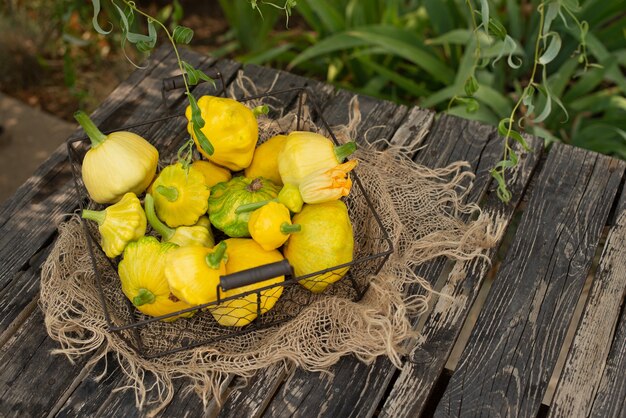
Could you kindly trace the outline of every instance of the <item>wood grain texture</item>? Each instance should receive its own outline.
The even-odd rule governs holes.
[[[610,230],[588,298],[586,306],[564,366],[549,412],[549,417],[565,417],[586,416],[590,413],[593,400],[599,385],[614,335],[624,295],[626,294],[626,212],[621,212],[614,227]]]
[[[592,260],[602,229],[606,221],[624,171],[624,164],[610,158],[567,146],[557,145],[552,148],[542,171],[536,178],[536,183],[511,248],[496,278],[457,368],[435,412],[435,416],[473,416],[483,414],[499,416],[535,416],[537,413]]]
[[[24,324],[0,350],[0,417],[34,417],[45,416],[56,402],[64,393],[68,384],[76,374],[80,372],[88,357],[84,356],[71,365],[66,358],[59,356],[51,356],[51,350],[58,348],[58,344],[47,336],[43,323],[43,314],[36,309]]]
[[[626,376],[626,308],[623,303],[618,325],[603,373],[601,381],[589,415],[590,417],[599,418],[623,418],[626,414],[626,379],[623,377]]]
[[[437,297],[432,311],[428,315],[422,329],[422,338],[411,352],[381,410],[380,417],[414,417],[422,415],[427,400],[444,368],[482,284],[492,264],[483,259],[475,259],[468,261],[460,261],[455,264],[440,292],[442,296]],[[504,228],[508,227],[517,205],[521,199],[525,189],[540,158],[543,143],[536,138],[527,137],[532,152],[528,153],[518,146],[516,152],[520,157],[520,163],[513,181],[509,185],[513,197],[508,204],[503,204],[492,189],[482,207],[483,211],[493,219],[498,219]],[[500,243],[485,254],[489,260],[493,260],[499,247]],[[501,140],[497,136],[493,140]]]

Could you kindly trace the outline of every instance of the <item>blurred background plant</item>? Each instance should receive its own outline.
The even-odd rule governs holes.
[[[170,23],[181,22],[196,32],[191,46],[201,51],[292,71],[361,93],[402,103],[413,104],[496,125],[509,117],[518,100],[522,99],[535,65],[535,47],[541,19],[538,6],[542,3],[559,5],[559,13],[550,17],[549,30],[543,32],[541,52],[557,51],[533,78],[539,87],[549,90],[533,89],[532,98],[521,101],[515,123],[532,108],[535,116],[524,119],[523,130],[551,141],[561,141],[626,159],[626,77],[626,9],[623,1],[587,0],[298,0],[288,24],[284,11],[260,1],[162,1],[137,1],[138,6]],[[4,0],[0,19],[0,87],[4,91],[27,100],[33,95],[40,107],[67,118],[79,106],[89,109],[107,95],[97,90],[127,76],[132,69],[120,56],[119,33],[104,37],[92,30],[91,21],[93,10],[90,2],[75,0],[45,1]],[[102,1],[103,8],[110,7],[110,1]],[[483,25],[485,10],[490,14]]]

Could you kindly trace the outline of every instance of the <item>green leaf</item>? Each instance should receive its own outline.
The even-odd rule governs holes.
[[[335,33],[345,29],[345,23],[342,14],[332,5],[337,3],[335,2],[330,2],[326,0],[304,0],[305,3],[312,3],[313,9],[315,13],[326,29],[330,33]]]
[[[401,57],[411,62],[424,70],[436,79],[444,83],[449,84],[454,80],[454,73],[445,63],[429,52],[422,46],[423,42],[411,30],[384,26],[374,25],[353,30],[346,32],[352,36],[364,40],[371,44],[377,45],[388,49],[390,53]]]
[[[509,191],[505,181],[503,177],[496,169],[493,169],[489,172],[496,181],[498,185],[497,191],[497,195],[500,200],[505,203],[509,202],[512,196],[511,192]]]
[[[544,52],[539,59],[539,63],[545,66],[547,64],[554,60],[554,59],[558,54],[561,48],[561,38],[559,34],[555,32],[551,32],[544,35],[544,42],[548,42],[547,39],[550,39],[548,46]]]
[[[467,29],[455,29],[444,34],[434,38],[428,39],[425,42],[426,45],[438,45],[453,44],[464,45],[468,44],[468,40],[473,36],[473,32]]]
[[[510,114],[512,109],[512,105],[511,100],[495,89],[485,83],[482,83],[474,95],[474,97],[494,111],[500,118]],[[495,124],[497,124],[497,120]]]
[[[498,124],[498,133],[505,138],[513,138],[516,142],[520,143],[525,150],[530,151],[530,149],[526,141],[519,132],[512,128],[511,118],[503,118]],[[508,125],[511,125],[510,130]]]
[[[187,75],[189,85],[194,85],[198,84],[200,80],[203,80],[211,83],[215,86],[214,80],[210,77],[200,70],[194,68],[192,65],[185,61],[181,61],[184,69]]]
[[[539,91],[544,95],[545,99],[545,104],[544,108],[540,114],[534,119],[534,122],[539,123],[544,121],[550,115],[552,107],[552,99],[550,94],[548,94],[547,90],[541,86],[540,85]]]
[[[478,91],[479,87],[479,85],[474,75],[472,74],[467,79],[465,83],[464,88],[466,95],[470,97],[473,97],[476,92]]]
[[[174,8],[172,16],[172,21],[176,22],[180,21],[183,17],[184,16],[184,12],[179,0],[174,0],[173,5]]]
[[[106,35],[110,33],[112,29],[106,31],[102,29],[98,22],[98,17],[100,10],[101,6],[100,5],[100,0],[92,0],[92,3],[94,10],[92,21],[93,26],[96,31],[97,32],[103,35]]]
[[[214,147],[201,129],[205,126],[205,122],[203,118],[195,97],[191,93],[187,93],[191,108],[192,112],[191,122],[193,131],[198,142],[202,150],[208,155],[212,155],[214,152]]]
[[[136,45],[137,49],[142,52],[146,52],[151,50],[155,47],[157,39],[157,35],[155,26],[153,21],[150,18],[148,21],[148,36],[149,40],[142,40],[138,41]]]
[[[489,33],[491,33],[495,38],[500,40],[504,40],[507,34],[506,28],[497,20],[492,18],[490,18],[488,28],[489,26]]]
[[[552,2],[547,5],[547,9],[544,16],[544,23],[542,31],[543,34],[547,34],[550,30],[551,25],[552,23],[559,13],[560,9],[560,4],[557,2]]]
[[[481,4],[481,8],[482,26],[485,31],[488,32],[489,28],[489,19],[490,21],[489,14],[489,6],[487,0],[480,0]]]
[[[194,34],[193,30],[187,27],[178,25],[174,30],[172,36],[175,42],[181,44],[189,44],[192,39]]]
[[[419,84],[408,78],[403,76],[394,70],[374,62],[371,60],[363,59],[359,59],[359,62],[363,65],[371,69],[375,72],[381,75],[405,90],[415,97],[420,97],[425,96],[430,92],[423,84]]]
[[[355,47],[364,46],[369,44],[368,40],[360,39],[344,32],[342,32],[324,39],[318,43],[308,48],[301,53],[290,63],[288,68],[292,68],[302,63],[323,55],[338,51],[348,50]]]
[[[506,35],[496,59],[492,63],[493,67],[504,55],[508,55],[507,62],[511,68],[516,69],[520,67],[522,63],[520,59],[518,62],[513,61],[513,55],[517,54],[518,48],[517,43],[508,35]]]

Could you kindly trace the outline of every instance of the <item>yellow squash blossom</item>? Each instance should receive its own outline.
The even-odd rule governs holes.
[[[357,164],[357,160],[351,160],[347,162],[328,169],[319,170],[309,175],[303,179],[299,186],[300,193],[304,202],[310,204],[321,203],[335,200],[348,195],[351,189],[352,182],[348,175],[351,170],[355,168]]]

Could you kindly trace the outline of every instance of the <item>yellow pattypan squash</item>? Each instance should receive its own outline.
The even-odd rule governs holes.
[[[251,213],[248,225],[251,236],[264,250],[269,251],[276,249],[282,245],[288,239],[289,234],[300,231],[300,226],[291,222],[289,209],[281,203],[270,202]]]
[[[208,200],[211,190],[206,186],[203,174],[192,167],[185,168],[181,163],[176,163],[163,169],[150,187],[150,192],[153,196],[157,215],[170,227],[176,227],[182,225],[192,225],[208,210]]]
[[[156,148],[143,138],[136,134],[125,131],[114,132],[107,135],[102,133],[83,111],[77,111],[74,116],[91,140],[91,148],[87,152],[82,163],[82,178],[91,199],[98,203],[114,203],[120,200],[126,193],[130,192],[139,195],[145,191],[154,177],[158,162],[158,152]]]
[[[197,103],[205,123],[201,130],[207,137],[214,149],[212,155],[203,149],[193,129],[191,106],[188,106],[185,113],[188,120],[188,130],[195,142],[200,153],[210,161],[234,171],[239,171],[250,165],[258,138],[258,126],[254,112],[241,103],[233,99],[210,96],[201,96]]]
[[[230,274],[267,264],[283,260],[283,256],[277,250],[267,251],[263,249],[252,239],[231,238],[226,240],[228,251],[228,261],[226,265],[226,273]],[[224,302],[216,307],[212,306],[208,308],[217,322],[224,326],[245,326],[257,318],[257,293],[251,293],[249,295]],[[261,292],[260,302],[262,315],[273,307],[283,292],[283,286],[276,286]],[[284,276],[280,276],[265,281],[221,292],[221,298],[226,298],[284,281]]]
[[[283,183],[298,186],[303,179],[310,174],[319,170],[329,169],[338,165],[348,156],[356,150],[356,142],[349,142],[340,146],[335,146],[331,140],[319,134],[311,132],[295,131],[290,133],[278,155],[278,168]]]
[[[278,155],[284,144],[287,139],[287,135],[278,135],[270,138],[255,149],[252,161],[249,167],[246,168],[244,173],[246,177],[250,178],[263,177],[271,180],[278,185],[282,185],[282,182],[278,168]]]
[[[176,228],[170,228],[166,225],[162,223],[155,213],[154,200],[151,194],[147,193],[145,199],[145,211],[147,219],[150,224],[155,231],[160,234],[164,242],[168,242],[176,244],[179,246],[194,246],[214,247],[214,239],[212,234],[208,217],[204,216],[200,217],[196,225],[190,226],[180,226]]]
[[[199,246],[180,247],[169,253],[166,258],[165,275],[173,294],[180,299],[192,305],[200,305],[217,300],[217,287],[219,283],[219,278],[226,273],[225,263],[227,244],[223,241],[212,249]]]
[[[121,282],[122,290],[135,307],[145,314],[151,316],[161,316],[185,309],[190,308],[190,305],[176,298],[171,292],[164,273],[166,254],[176,249],[176,245],[168,243],[160,243],[155,237],[145,236],[134,242],[129,243],[124,251],[123,258],[118,267],[118,271]],[[186,317],[192,316],[194,312],[193,311],[174,317],[164,319],[164,321],[171,321],[181,316]]]
[[[134,193],[126,193],[119,202],[112,205],[101,211],[83,210],[81,216],[86,219],[92,220],[98,223],[98,227],[101,237],[101,246],[107,256],[113,258],[121,254],[124,250],[127,244],[131,241],[137,240],[145,234],[147,225],[146,216],[141,206],[141,203]]]
[[[290,236],[284,247],[284,255],[293,267],[297,277],[353,261],[354,240],[352,227],[346,205],[340,200],[335,200],[324,203],[305,205],[300,213],[293,216],[293,222],[301,225],[301,231]],[[302,280],[298,283],[315,293],[322,292],[328,285],[342,278],[348,272],[348,267],[345,267]]]
[[[231,172],[227,169],[211,162],[202,160],[197,160],[192,163],[191,166],[202,173],[205,179],[205,184],[210,188],[216,184],[221,182],[225,182],[229,181],[232,177]]]

